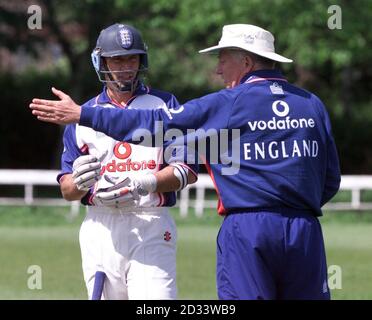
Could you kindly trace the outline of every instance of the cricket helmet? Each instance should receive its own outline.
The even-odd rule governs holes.
[[[116,88],[121,91],[129,91],[133,92],[137,86],[139,78],[147,71],[148,67],[147,47],[144,42],[139,31],[133,27],[128,25],[116,23],[102,30],[97,40],[96,46],[91,55],[93,65],[101,82],[106,83],[110,82],[115,84]],[[140,55],[140,65],[138,70],[134,79],[123,83],[114,79],[112,74],[122,72],[130,72],[127,70],[109,70],[104,58],[121,56],[125,56],[128,55]]]

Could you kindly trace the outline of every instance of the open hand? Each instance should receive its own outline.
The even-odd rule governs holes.
[[[52,87],[52,92],[61,100],[46,100],[42,99],[34,98],[29,106],[32,110],[32,114],[36,116],[38,120],[57,124],[64,125],[72,123],[79,123],[81,111],[81,107],[74,102],[68,95],[63,92]]]

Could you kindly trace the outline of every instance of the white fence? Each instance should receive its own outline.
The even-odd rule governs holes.
[[[70,206],[71,208],[70,213],[72,217],[76,216],[79,211],[79,201],[68,202],[61,197],[57,198],[34,198],[34,186],[58,186],[56,179],[59,171],[53,170],[16,170],[0,169],[0,185],[24,185],[24,197],[20,198],[12,197],[2,197],[0,193],[0,205],[17,205],[62,206]]]
[[[372,175],[343,175],[341,179],[340,191],[351,191],[351,201],[347,202],[330,202],[324,206],[324,209],[331,210],[372,210],[372,202],[361,202],[361,191],[366,190],[372,190]],[[180,214],[186,217],[189,207],[195,208],[195,215],[200,216],[203,214],[204,208],[216,208],[217,204],[216,200],[205,200],[205,189],[215,189],[212,181],[208,175],[200,174],[197,183],[189,186],[185,189],[181,191],[181,197],[179,202],[180,210]],[[189,193],[191,188],[196,188],[196,193],[195,200],[189,200]]]
[[[56,177],[59,171],[51,170],[0,170],[0,185],[24,185],[24,197],[20,198],[10,197],[2,197],[0,193],[0,205],[36,205],[59,206],[71,206],[71,216],[77,215],[79,211],[79,201],[67,202],[62,197],[56,198],[38,198],[34,196],[34,186],[57,186]],[[186,216],[190,208],[194,208],[196,216],[201,216],[205,208],[216,208],[217,204],[216,199],[210,200],[206,199],[206,190],[215,188],[209,176],[205,174],[200,174],[197,183],[189,186],[181,192],[178,204],[181,216]],[[361,202],[361,190],[372,190],[372,176],[364,175],[342,175],[340,190],[346,190],[351,191],[351,201],[347,202],[331,202],[326,205],[324,209],[333,210],[372,210],[372,203]],[[190,193],[190,189],[195,189],[195,196],[191,200]]]

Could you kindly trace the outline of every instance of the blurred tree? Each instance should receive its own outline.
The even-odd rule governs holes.
[[[327,105],[334,123],[334,129],[341,156],[343,172],[372,172],[372,151],[368,140],[372,133],[372,105],[370,97],[372,79],[371,52],[372,33],[368,25],[372,15],[372,2],[368,0],[349,1],[345,0],[304,0],[203,0],[97,0],[75,1],[70,0],[8,1],[0,1],[0,57],[4,56],[4,50],[21,55],[26,62],[26,57],[37,57],[29,60],[28,68],[22,68],[11,85],[6,81],[2,81],[4,90],[12,90],[27,101],[37,94],[52,97],[49,91],[51,85],[59,86],[71,94],[80,103],[97,93],[100,87],[90,61],[90,53],[101,29],[115,22],[131,23],[141,31],[149,48],[150,70],[147,81],[153,86],[174,92],[182,102],[220,88],[222,83],[214,73],[216,59],[198,54],[198,50],[216,44],[220,38],[222,25],[233,23],[249,23],[259,25],[275,34],[277,51],[295,60],[294,64],[281,66],[291,81],[317,94]],[[27,30],[27,7],[32,4],[40,4],[43,14],[43,30]],[[329,30],[327,23],[331,15],[328,11],[329,5],[339,5],[342,11],[342,29]],[[15,109],[24,113],[25,104],[15,105],[4,97],[0,97],[2,105],[10,109],[3,121],[9,121]],[[54,132],[52,126],[38,123],[30,117],[26,125],[35,130]],[[57,160],[50,164],[44,157],[40,167],[57,167]],[[18,78],[30,79],[30,73],[35,81],[23,81]],[[53,132],[49,138],[61,141]],[[0,77],[15,77],[14,72]],[[352,128],[359,133],[354,135],[347,128]],[[3,159],[0,166],[10,166]],[[61,145],[56,148],[55,154],[59,154]],[[12,139],[4,132],[9,144]],[[50,148],[45,148],[44,152],[50,153]],[[13,166],[23,166],[19,163]]]

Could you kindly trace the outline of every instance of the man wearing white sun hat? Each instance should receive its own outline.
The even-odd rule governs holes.
[[[230,139],[227,151],[220,153],[218,163],[207,160],[207,167],[214,182],[219,196],[218,213],[225,216],[217,240],[217,286],[219,299],[329,299],[330,295],[327,283],[327,268],[323,237],[318,217],[322,215],[321,207],[336,194],[340,183],[340,172],[337,152],[327,111],[320,99],[313,94],[289,83],[278,70],[274,69],[275,63],[289,63],[293,61],[276,53],[273,34],[256,26],[244,24],[225,25],[218,45],[199,51],[203,53],[218,53],[218,63],[216,71],[224,80],[226,89],[188,102],[173,112],[164,109],[150,110],[110,110],[99,108],[90,109],[76,105],[67,95],[60,94],[61,101],[57,102],[35,99],[30,106],[39,120],[60,124],[77,123],[102,132],[119,140],[130,141],[135,128],[144,128],[156,135],[155,121],[162,121],[164,132],[175,127],[186,134],[189,129],[214,129],[220,136],[223,128],[231,132],[238,129],[240,134],[239,139]],[[234,147],[239,149],[238,170],[235,174],[226,174],[225,154],[234,154]]]

